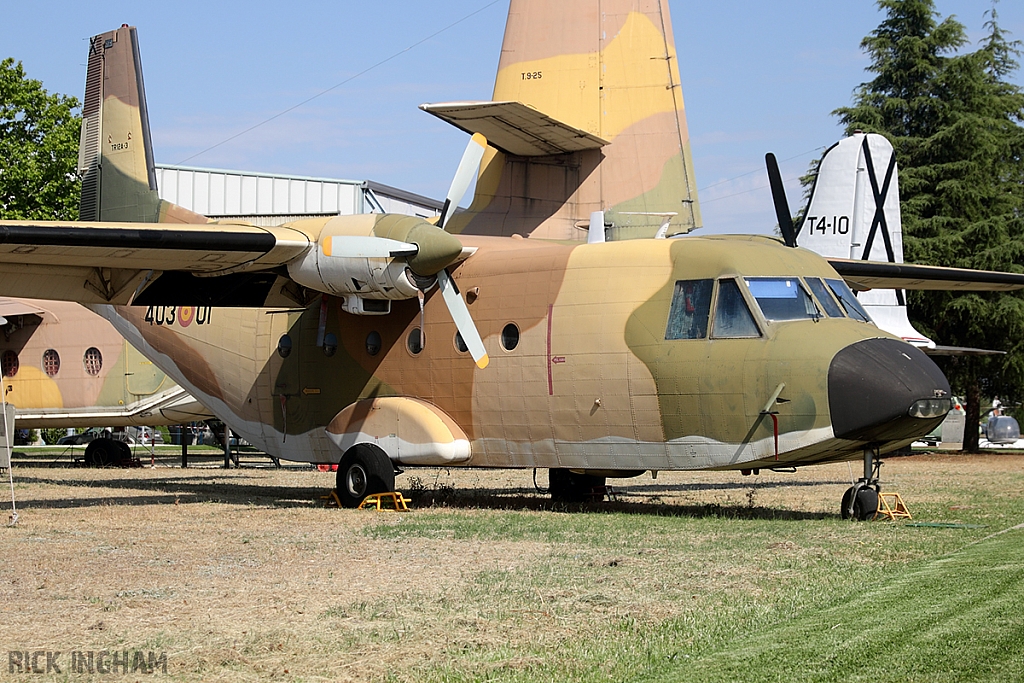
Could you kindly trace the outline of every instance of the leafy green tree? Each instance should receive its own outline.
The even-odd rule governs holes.
[[[75,111],[79,104],[77,98],[48,93],[39,81],[27,78],[21,63],[9,58],[0,61],[0,219],[46,219],[73,220],[78,218],[80,182],[76,172],[78,143],[81,120]]]
[[[873,61],[868,68],[876,77],[855,90],[853,105],[835,110],[848,134],[857,129],[885,134],[894,146],[900,166],[900,185],[905,251],[908,261],[936,265],[1024,272],[1024,107],[1024,93],[1005,79],[1018,69],[1019,43],[1010,40],[998,24],[995,6],[988,13],[987,36],[977,51],[958,53],[968,43],[964,26],[951,17],[939,21],[932,0],[878,0],[886,16],[881,25],[861,43]],[[967,423],[964,451],[977,452],[981,396],[999,395],[1007,403],[1024,395],[1024,299],[1019,294],[924,292],[910,294],[909,316],[918,328],[947,345],[1008,350],[1005,356],[965,356],[949,359],[944,368],[954,388],[966,397]]]

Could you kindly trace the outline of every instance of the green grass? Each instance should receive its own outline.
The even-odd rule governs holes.
[[[948,556],[925,563],[826,608],[797,615],[774,626],[729,641],[715,651],[691,661],[666,663],[649,681],[855,681],[1010,681],[1024,678],[1024,530],[1015,529],[969,546]]]
[[[468,513],[448,510],[398,518],[364,528],[364,534],[376,539],[448,538],[502,544],[551,543],[551,553],[530,565],[478,572],[460,592],[460,608],[492,628],[520,631],[537,619],[535,637],[477,648],[467,647],[464,637],[448,651],[449,663],[395,676],[393,680],[456,681],[793,681],[1014,680],[1024,668],[1024,532],[1014,531],[968,546],[994,529],[922,529],[887,523],[852,524],[833,519],[787,521],[728,517],[644,516],[617,513],[561,515],[539,512]],[[1021,512],[1015,500],[966,514],[966,519],[1000,517]],[[573,624],[572,632],[559,631],[559,624]]]

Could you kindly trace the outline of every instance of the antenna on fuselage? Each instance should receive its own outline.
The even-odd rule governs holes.
[[[797,247],[796,232],[793,224],[779,167],[775,155],[769,152],[765,157],[768,174],[778,222],[785,244],[790,247]]]

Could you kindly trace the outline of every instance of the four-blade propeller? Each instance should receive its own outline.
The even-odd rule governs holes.
[[[447,268],[461,256],[463,247],[459,240],[444,229],[467,191],[480,164],[487,145],[486,137],[478,133],[472,136],[455,174],[436,226],[421,222],[402,234],[401,240],[372,235],[362,236],[334,235],[326,236],[321,240],[320,249],[324,257],[349,258],[402,258],[420,292],[428,291],[436,279],[444,301],[460,335],[478,367],[485,368],[489,361],[485,347],[466,304]],[[423,335],[422,312],[421,308],[421,335]]]

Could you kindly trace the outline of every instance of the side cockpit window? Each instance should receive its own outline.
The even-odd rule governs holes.
[[[759,330],[736,281],[732,279],[724,279],[719,281],[719,290],[715,310],[712,336],[718,338],[747,338],[760,336]]]
[[[829,290],[820,278],[809,278],[805,278],[808,285],[829,317],[844,317],[842,311],[830,294]]]
[[[820,318],[820,314],[812,299],[796,278],[746,278],[747,285],[760,307],[765,318],[770,321],[783,321]]]
[[[844,309],[851,318],[865,322],[873,322],[867,312],[859,302],[844,280],[838,279],[828,279],[826,282]]]
[[[683,339],[699,339],[706,338],[713,285],[713,279],[703,280],[684,280],[676,282],[665,336],[666,340]]]

